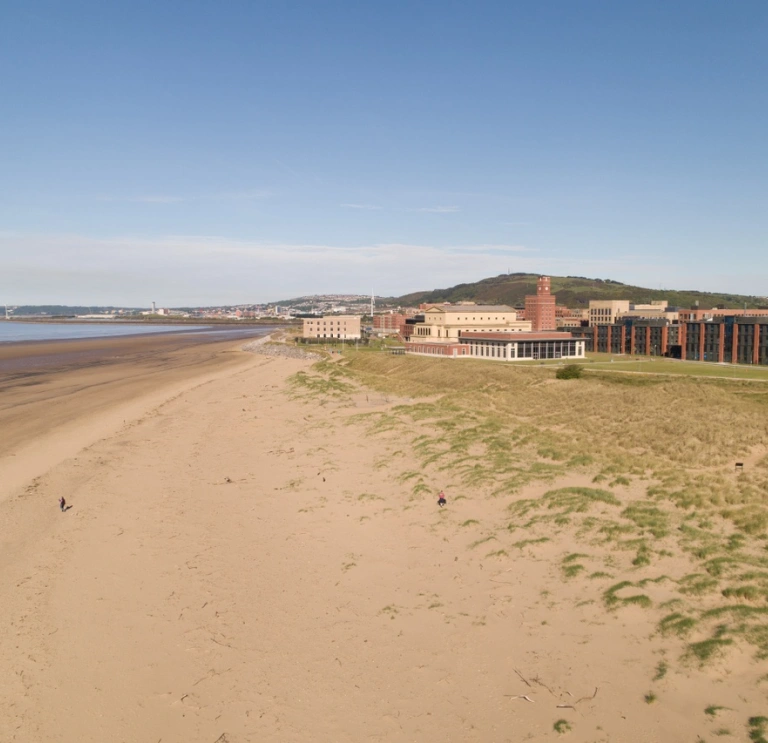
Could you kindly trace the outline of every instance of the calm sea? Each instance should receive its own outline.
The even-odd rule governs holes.
[[[214,333],[223,337],[260,336],[272,328],[254,327],[238,327],[173,325],[151,326],[143,324],[118,324],[110,322],[81,322],[45,323],[0,321],[0,343],[27,341],[37,341],[124,336],[140,334],[172,333],[182,331],[186,333]]]

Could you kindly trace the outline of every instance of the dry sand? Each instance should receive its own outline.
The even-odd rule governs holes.
[[[157,365],[157,357],[54,375],[32,388],[9,383],[3,391],[2,427],[0,661],[0,741],[59,742],[239,743],[265,741],[543,741],[559,739],[553,724],[567,719],[571,741],[694,741],[726,726],[744,740],[744,716],[722,711],[715,725],[702,714],[707,703],[744,709],[749,662],[730,656],[730,670],[715,665],[709,672],[675,667],[664,682],[665,704],[648,704],[642,699],[659,659],[653,619],[639,606],[612,614],[583,595],[584,583],[563,582],[559,560],[576,546],[565,537],[519,549],[509,558],[488,557],[495,543],[471,546],[503,518],[504,502],[456,492],[448,478],[415,502],[396,477],[415,464],[398,435],[367,436],[354,414],[390,408],[394,401],[363,391],[344,402],[300,400],[288,394],[287,378],[311,362],[242,353],[228,347],[181,350]],[[439,510],[434,500],[439,487],[447,491],[448,507]],[[73,508],[63,515],[56,504],[62,494]],[[550,486],[532,486],[522,498],[542,492]],[[732,672],[739,683],[722,682]]]

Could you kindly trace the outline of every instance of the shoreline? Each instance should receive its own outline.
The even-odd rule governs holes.
[[[23,368],[24,360],[42,356],[52,357],[81,353],[100,354],[106,356],[116,353],[130,353],[141,350],[152,350],[177,349],[184,345],[206,345],[214,343],[242,343],[271,334],[272,328],[267,326],[262,329],[243,329],[236,335],[230,331],[213,328],[203,331],[192,328],[155,333],[140,333],[125,335],[111,335],[81,338],[67,338],[39,339],[0,342],[0,376],[4,370],[2,366],[3,362],[13,361],[16,367]]]
[[[103,342],[122,339],[136,339],[156,337],[166,338],[176,336],[196,335],[201,337],[219,335],[222,340],[232,339],[237,340],[240,336],[244,339],[267,332],[273,332],[281,326],[273,325],[227,326],[214,324],[185,327],[172,329],[120,334],[114,334],[74,337],[10,340],[0,340],[0,354],[10,354],[14,348],[33,347],[39,344],[49,344],[75,342]]]
[[[240,350],[246,338],[219,340],[195,335],[170,333],[87,339],[71,339],[0,346],[0,427],[5,434],[0,440],[0,501],[9,497],[20,488],[78,451],[140,417],[150,408],[179,393],[249,362],[250,355]]]
[[[0,349],[7,347],[18,346],[25,346],[44,343],[61,343],[73,341],[100,341],[121,338],[140,338],[158,335],[169,335],[206,332],[193,327],[188,329],[179,329],[169,330],[162,333],[140,333],[121,335],[111,335],[79,337],[34,339],[14,340],[0,340]],[[213,332],[216,329],[210,328]]]
[[[32,318],[16,317],[10,318],[0,317],[0,322],[10,322],[44,324],[80,324],[95,325],[104,324],[127,325],[166,325],[215,326],[227,326],[238,327],[249,326],[253,327],[270,326],[291,327],[299,324],[297,322],[273,320],[222,320],[213,318],[199,319],[171,318],[167,319],[143,320],[132,319],[128,320],[116,319],[86,319],[73,316],[58,318]]]

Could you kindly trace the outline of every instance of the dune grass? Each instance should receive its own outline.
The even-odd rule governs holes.
[[[753,743],[768,743],[766,736],[768,733],[768,717],[761,716],[750,717],[747,724],[748,728],[749,740]]]
[[[427,497],[446,481],[462,492],[461,498],[498,498],[499,525],[483,517],[484,534],[466,545],[470,551],[489,541],[498,542],[487,556],[505,557],[511,550],[542,545],[568,532],[586,546],[595,545],[611,550],[603,565],[586,567],[586,554],[574,551],[555,564],[561,577],[582,585],[611,612],[635,606],[656,613],[657,638],[682,649],[683,658],[703,665],[738,642],[753,646],[758,657],[768,657],[768,553],[765,547],[768,529],[768,382],[702,378],[716,365],[642,361],[645,371],[663,370],[661,376],[615,373],[622,364],[586,363],[587,372],[577,384],[556,381],[556,365],[520,365],[348,352],[336,363],[322,361],[291,379],[293,393],[326,400],[344,401],[356,387],[367,387],[406,401],[384,411],[350,416],[350,423],[364,425],[372,436],[395,436],[409,466],[398,477],[414,501]],[[682,557],[680,573],[654,578],[650,572],[673,556]],[[441,522],[464,534],[479,521],[469,513],[456,522]],[[576,476],[593,486],[557,487],[559,479]],[[735,473],[735,461],[747,461],[744,472]],[[768,381],[768,370],[750,370]]]

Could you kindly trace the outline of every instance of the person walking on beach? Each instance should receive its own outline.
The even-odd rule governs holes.
[[[447,502],[443,491],[441,490],[439,493],[438,499],[437,501],[438,505],[442,508]]]
[[[59,500],[60,509],[63,513],[64,512],[66,511],[66,502],[64,497],[62,495]]]

